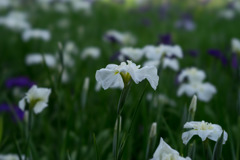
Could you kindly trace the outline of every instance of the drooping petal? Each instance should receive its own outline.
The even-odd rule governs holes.
[[[37,114],[41,112],[42,112],[43,109],[47,107],[47,103],[43,102],[37,102],[33,109],[35,114]]]
[[[26,102],[25,103],[26,99],[25,97],[20,100],[18,105],[21,110],[24,111],[25,110]]]
[[[138,79],[138,81],[142,81],[143,79],[147,79],[149,82],[151,86],[155,91],[158,85],[159,77],[157,74],[157,70],[156,67],[150,66],[146,66],[136,71],[136,79]]]
[[[167,68],[168,67],[174,70],[174,71],[178,71],[179,69],[179,64],[177,60],[177,59],[164,58],[163,63],[163,68]]]
[[[101,69],[96,72],[96,79],[102,86],[105,90],[112,86],[117,85],[115,84],[120,84],[121,87],[121,83],[123,86],[123,81],[120,74],[119,73],[115,73],[113,70],[107,69]]]

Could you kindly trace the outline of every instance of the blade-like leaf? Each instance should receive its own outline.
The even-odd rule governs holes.
[[[224,131],[223,131],[220,137],[219,137],[217,142],[216,143],[214,148],[212,160],[219,160],[221,156],[222,151],[223,139]]]

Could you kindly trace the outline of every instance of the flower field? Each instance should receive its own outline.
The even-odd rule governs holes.
[[[182,3],[176,0],[165,1],[157,0],[54,0],[21,1],[17,0],[0,0],[0,67],[1,71],[0,82],[0,160],[136,160],[240,160],[240,154],[240,20],[240,2],[236,0],[226,2],[219,0],[200,0],[196,1],[186,0]]]

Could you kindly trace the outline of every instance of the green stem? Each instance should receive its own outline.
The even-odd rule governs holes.
[[[117,123],[116,130],[114,129],[115,134],[114,132],[113,147],[113,152],[115,160],[118,160],[119,159],[118,155],[120,154],[118,154],[119,148],[119,141],[120,131],[121,133],[120,128],[120,120],[121,114],[123,110],[125,102],[127,96],[131,86],[131,82],[126,86],[124,87],[121,93],[118,104],[117,111]]]
[[[206,160],[211,160],[212,159],[212,155],[210,147],[207,138],[204,142],[203,140],[203,145],[204,153]]]

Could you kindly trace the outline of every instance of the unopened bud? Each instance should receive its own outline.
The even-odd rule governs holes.
[[[121,131],[122,122],[122,118],[121,115],[118,119],[117,117],[117,121],[116,119],[114,130],[117,131],[117,129],[120,133]],[[119,123],[118,121],[119,119]],[[120,127],[118,127],[118,126],[119,126]],[[118,129],[119,128],[119,131]]]
[[[83,88],[84,91],[88,91],[89,87],[90,78],[88,77],[86,77],[84,81]]]
[[[194,119],[195,114],[197,107],[197,97],[195,94],[192,99],[191,103],[189,107],[189,113],[191,117],[188,118],[192,118],[189,120],[193,121]]]
[[[189,112],[191,113],[195,113],[196,112],[197,104],[197,97],[198,96],[194,95],[191,101],[191,103],[189,107]]]
[[[153,122],[150,130],[150,134],[149,135],[151,139],[153,137],[156,136],[157,132],[157,123],[155,122],[154,123]]]

